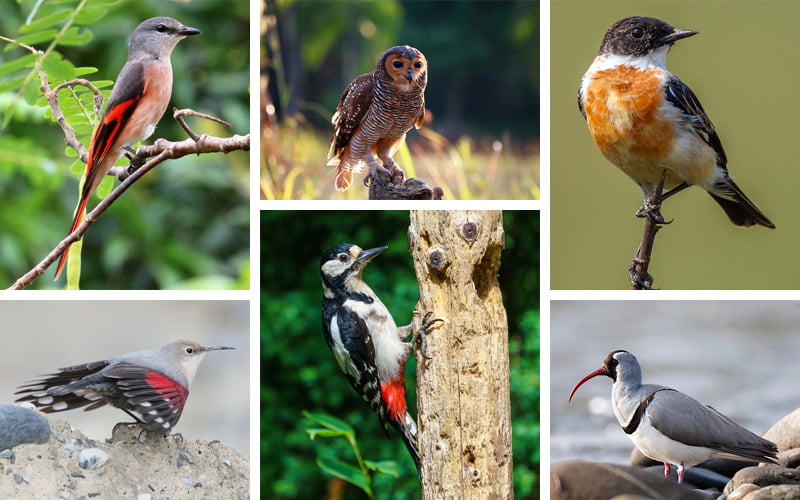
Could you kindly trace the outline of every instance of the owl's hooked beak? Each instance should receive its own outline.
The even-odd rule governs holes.
[[[413,80],[413,69],[409,67],[407,71],[407,73],[405,77],[409,83]]]

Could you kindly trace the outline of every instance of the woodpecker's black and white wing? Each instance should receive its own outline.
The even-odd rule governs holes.
[[[58,373],[42,375],[39,380],[32,381],[18,387],[17,395],[23,395],[15,402],[29,402],[45,413],[50,413],[80,408],[86,406],[86,411],[101,407],[108,403],[101,388],[98,384],[102,385],[102,377],[96,374],[108,366],[108,360],[103,360],[59,369]]]
[[[150,431],[164,433],[169,433],[177,423],[185,406],[189,393],[188,389],[171,378],[157,371],[126,363],[117,363],[105,370],[104,374],[107,378],[115,380],[118,388],[118,401],[112,404],[124,410],[139,420]]]
[[[379,378],[377,372],[375,356],[375,348],[365,321],[354,311],[342,305],[327,317],[327,326],[324,330],[328,344],[335,357],[340,368],[345,374],[351,385],[377,415],[384,429],[388,429],[387,414],[387,408],[382,398]]]

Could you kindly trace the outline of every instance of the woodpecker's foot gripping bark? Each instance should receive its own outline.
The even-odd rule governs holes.
[[[419,344],[420,352],[424,359],[432,359],[426,355],[426,345],[428,330],[434,327],[437,323],[441,322],[443,324],[445,321],[439,318],[430,319],[433,315],[433,311],[428,311],[423,318],[421,327],[415,331],[411,340],[412,345]]]

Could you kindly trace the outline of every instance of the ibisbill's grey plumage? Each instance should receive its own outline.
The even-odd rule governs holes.
[[[111,359],[70,366],[19,387],[17,402],[30,402],[45,413],[59,412],[83,407],[86,412],[108,404],[126,412],[149,431],[165,434],[169,433],[179,420],[189,394],[189,387],[205,354],[210,351],[234,349],[233,347],[215,346],[204,346],[194,341],[180,340],[157,349],[132,352]]]
[[[754,434],[711,407],[707,406],[680,392],[664,386],[652,384],[642,384],[641,368],[635,355],[623,350],[617,350],[607,354],[602,366],[579,381],[570,393],[569,400],[583,383],[597,376],[604,375],[612,378],[612,405],[614,413],[619,423],[642,453],[650,458],[665,463],[665,477],[670,475],[670,464],[676,465],[678,470],[678,481],[683,482],[684,467],[691,467],[713,457],[728,458],[747,461],[776,463],[777,448],[775,444]]]

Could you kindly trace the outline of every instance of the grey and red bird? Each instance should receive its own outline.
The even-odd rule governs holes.
[[[693,91],[666,68],[666,55],[676,41],[695,35],[697,31],[676,29],[662,20],[646,17],[630,17],[619,21],[609,28],[602,41],[599,52],[583,77],[578,94],[579,109],[586,120],[591,136],[603,155],[639,185],[646,200],[652,196],[662,175],[666,171],[664,199],[693,184],[703,188],[723,209],[733,224],[740,226],[760,225],[770,228],[776,227],[753,203],[729,176],[725,151],[715,128]],[[657,215],[644,203],[636,215]]]
[[[334,246],[325,251],[321,259],[320,268],[323,286],[322,325],[326,341],[340,368],[354,389],[377,415],[388,436],[388,429],[393,428],[398,432],[419,471],[420,465],[416,420],[409,414],[405,394],[405,366],[416,338],[423,339],[426,331],[442,319],[430,319],[431,314],[426,315],[419,330],[412,332],[412,325],[398,327],[388,309],[362,278],[363,268],[375,257],[385,251],[387,246],[364,250],[356,245],[344,243]],[[410,343],[404,340],[413,335]]]
[[[119,74],[108,100],[103,116],[97,124],[91,140],[81,194],[71,227],[70,234],[80,225],[90,196],[95,190],[114,164],[129,148],[152,135],[168,105],[171,95],[173,77],[170,56],[177,43],[187,36],[201,34],[200,30],[186,26],[173,18],[165,17],[155,17],[140,23],[130,37],[127,60]],[[56,281],[61,273],[68,257],[70,246],[61,255],[55,276]]]
[[[109,359],[62,368],[56,373],[44,375],[39,379],[20,386],[15,394],[22,395],[16,402],[30,402],[45,413],[50,413],[82,408],[87,411],[109,405],[123,410],[149,431],[166,434],[176,425],[186,404],[189,393],[189,387],[205,354],[211,351],[234,349],[222,346],[205,346],[192,341],[180,340],[154,350],[137,351]]]

